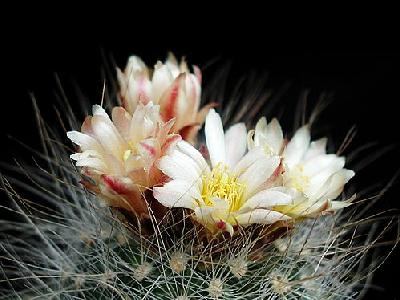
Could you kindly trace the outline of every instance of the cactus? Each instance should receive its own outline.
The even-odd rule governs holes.
[[[166,210],[148,204],[148,217],[144,218],[133,213],[122,206],[115,206],[88,186],[94,179],[82,177],[80,168],[75,166],[70,159],[71,150],[59,143],[65,139],[43,122],[42,117],[37,113],[45,151],[37,154],[36,164],[32,166],[21,164],[10,168],[15,174],[26,175],[27,181],[20,180],[18,176],[1,176],[2,187],[11,201],[11,205],[2,207],[12,214],[12,220],[0,220],[1,282],[0,299],[240,299],[358,299],[362,296],[374,270],[379,267],[386,257],[377,257],[375,249],[384,238],[384,234],[399,222],[397,217],[384,217],[365,214],[361,197],[352,197],[353,205],[335,213],[321,214],[312,218],[300,218],[292,222],[279,221],[271,224],[254,224],[236,229],[233,235],[226,232],[210,233],[206,226],[194,220],[191,209],[173,207]],[[76,127],[75,116],[71,115],[68,120],[71,127]],[[154,200],[144,192],[143,198],[147,204]]]

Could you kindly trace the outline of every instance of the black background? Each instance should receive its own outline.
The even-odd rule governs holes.
[[[128,16],[120,15],[111,20],[106,15],[96,15],[92,20],[84,16],[78,22],[73,14],[59,20],[56,13],[42,23],[38,15],[16,22],[7,23],[3,28],[1,66],[1,160],[7,162],[20,155],[20,147],[6,136],[10,135],[38,148],[38,137],[29,93],[33,92],[44,114],[52,118],[53,91],[56,87],[54,73],[58,73],[73,104],[76,93],[75,84],[82,90],[78,93],[85,96],[92,104],[100,102],[103,83],[100,68],[102,63],[101,50],[114,56],[119,66],[123,67],[129,54],[138,54],[151,66],[157,59],[163,59],[167,51],[186,56],[190,62],[202,67],[212,61],[233,63],[232,82],[250,71],[269,72],[269,78],[266,87],[278,90],[286,83],[292,84],[286,98],[298,97],[303,89],[309,89],[313,98],[323,92],[333,92],[334,101],[322,120],[332,125],[330,133],[336,143],[340,143],[348,129],[355,124],[359,130],[355,143],[377,141],[381,145],[398,145],[400,141],[399,127],[400,75],[400,53],[392,42],[396,35],[383,36],[380,31],[372,38],[371,33],[376,28],[359,26],[355,29],[344,28],[339,32],[336,27],[311,33],[309,29],[321,26],[317,20],[310,28],[298,28],[295,23],[289,30],[282,32],[278,30],[284,21],[271,24],[260,21],[253,25],[244,26],[245,18],[237,18],[228,23],[221,19],[210,26],[207,15],[191,19],[189,14],[177,22],[170,22],[173,17],[161,20],[148,13],[145,20],[137,18],[138,13],[133,13]],[[369,291],[368,298],[398,299],[397,293],[399,252],[398,249],[377,273],[373,283],[381,288]],[[399,150],[398,146],[373,165],[369,172],[360,175],[374,181],[387,182],[400,167]],[[399,208],[398,184],[384,197],[375,209]]]

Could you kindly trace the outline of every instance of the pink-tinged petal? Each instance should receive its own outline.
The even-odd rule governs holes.
[[[94,134],[92,127],[91,120],[92,117],[90,116],[86,116],[86,117],[83,123],[82,122],[81,131],[82,133],[87,134],[91,136],[95,135]]]
[[[202,74],[200,68],[195,65],[194,64],[193,69],[194,73],[197,79],[199,84],[201,85],[202,81]]]
[[[174,78],[172,74],[166,65],[164,65],[160,62],[158,62],[155,66],[154,72],[152,78],[152,101],[156,104],[158,104],[160,100],[163,93],[167,90],[174,80]]]
[[[279,221],[289,220],[291,218],[290,217],[276,211],[267,210],[263,209],[256,209],[249,212],[244,213],[236,216],[236,220],[238,224],[244,226],[249,225],[254,223],[263,224],[271,224],[276,222]]]
[[[155,135],[156,132],[159,125],[160,120],[159,111],[159,106],[151,103],[144,105],[140,103],[135,111],[132,116],[129,132],[129,141],[133,144],[137,144],[142,140]]]
[[[226,164],[232,169],[244,155],[246,151],[247,147],[247,132],[246,127],[244,123],[239,123],[232,126],[226,131],[225,136],[226,160]]]
[[[225,163],[226,161],[225,138],[221,119],[218,113],[216,113],[214,109],[211,109],[208,114],[206,118],[205,127],[205,131],[206,143],[209,153],[212,166],[215,167],[219,163]]]
[[[106,175],[102,175],[101,178],[103,186],[100,186],[101,194],[105,196],[110,206],[120,207],[136,213],[139,217],[148,216],[148,209],[147,204],[138,188],[129,178]]]
[[[201,125],[197,124],[189,125],[185,126],[180,129],[179,133],[182,138],[192,144],[194,144],[195,143],[198,132],[201,129]]]
[[[180,207],[194,209],[196,206],[196,199],[201,199],[200,191],[197,186],[189,182],[181,180],[175,180],[168,182],[161,187],[153,187],[153,197],[157,200],[163,205],[167,207]]]
[[[160,146],[156,139],[152,138],[151,138],[144,140],[138,144],[138,152],[144,162],[144,167],[146,171],[149,171],[155,161],[158,157],[160,153]]]
[[[185,82],[186,74],[182,73],[177,77],[166,91],[162,95],[159,102],[160,106],[160,111],[162,118],[165,122],[170,120],[173,118],[179,118],[179,111],[180,99],[182,91],[182,87],[184,86]]]
[[[192,74],[187,74],[185,87],[186,87],[185,93],[187,101],[187,109],[185,117],[185,124],[188,123],[194,122],[196,118],[197,112],[199,108],[200,103],[201,89],[199,82],[197,80],[196,76]]]
[[[112,120],[117,129],[123,138],[128,139],[129,139],[129,133],[131,120],[131,116],[129,114],[124,108],[120,107],[114,107],[112,111]]]
[[[277,205],[287,205],[292,203],[292,197],[287,194],[277,190],[269,189],[271,190],[264,190],[259,192],[246,201],[240,210],[246,211],[248,209],[255,209],[260,208],[267,209]]]
[[[218,103],[214,102],[212,102],[208,104],[204,106],[203,106],[197,114],[195,121],[196,123],[203,124],[210,110],[218,106]]]
[[[280,158],[277,156],[261,159],[255,163],[250,166],[243,174],[239,176],[238,180],[247,186],[247,187],[243,196],[246,199],[250,198],[253,195],[258,192],[264,183],[271,177],[275,170],[279,167],[280,163]]]
[[[290,168],[299,163],[305,154],[309,146],[310,142],[310,132],[307,124],[296,131],[294,136],[287,145],[283,155],[284,156],[285,164]]]
[[[172,134],[168,135],[161,149],[161,154],[166,154],[174,148],[179,141],[181,141],[182,137],[178,134]]]
[[[121,178],[114,176],[102,174],[101,177],[102,180],[105,185],[119,195],[123,195],[128,194],[132,191],[133,187],[132,188],[133,183],[128,179]]]

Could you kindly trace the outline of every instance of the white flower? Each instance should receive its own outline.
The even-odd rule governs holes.
[[[280,164],[280,158],[276,156],[266,157],[259,147],[252,150],[245,155],[247,131],[243,123],[234,124],[224,135],[220,116],[212,108],[207,116],[205,126],[206,141],[211,163],[211,168],[199,151],[184,141],[178,142],[177,147],[159,161],[159,168],[172,180],[159,187],[153,187],[154,197],[163,205],[169,207],[183,207],[193,210],[195,218],[212,232],[227,231],[232,235],[234,231],[234,227],[238,225],[246,226],[253,223],[269,224],[281,220],[289,220],[288,216],[273,210],[273,206],[289,204],[292,200],[283,187],[268,188],[267,182],[273,177]]]
[[[281,155],[283,164],[281,181],[275,184],[281,184],[288,189],[293,198],[293,203],[288,205],[281,205],[274,208],[295,218],[302,217],[311,217],[325,211],[333,211],[348,206],[349,203],[341,201],[334,201],[340,194],[343,190],[344,186],[355,174],[352,170],[348,170],[344,168],[345,158],[326,153],[326,138],[311,142],[310,132],[307,125],[298,129],[294,136],[285,147],[285,142],[279,122],[274,118],[268,125],[265,118],[261,118],[257,124],[254,132],[250,132],[248,138],[248,145],[250,150],[259,147],[263,149],[266,156],[277,155]]]
[[[195,65],[193,68],[195,72],[191,74],[186,63],[183,59],[179,65],[174,56],[171,53],[165,63],[157,62],[153,70],[149,70],[142,60],[136,56],[130,56],[124,72],[117,68],[117,76],[120,86],[120,95],[123,105],[129,113],[133,113],[139,103],[146,104],[149,102],[160,105],[160,114],[165,122],[175,118],[175,122],[173,126],[172,131],[180,133],[184,139],[191,141],[193,140],[209,109],[213,104],[208,105],[199,111],[201,94],[201,72]]]
[[[142,194],[148,188],[161,181],[162,174],[153,164],[180,139],[179,135],[169,133],[174,121],[163,123],[159,114],[159,106],[149,103],[145,105],[140,104],[131,116],[123,107],[115,107],[112,112],[112,121],[100,105],[93,105],[93,116],[88,116],[82,125],[81,132],[71,131],[67,133],[68,138],[80,147],[79,152],[71,155],[77,166],[82,168],[83,174],[95,182],[83,181],[86,186],[104,198],[112,206],[122,207],[140,214],[147,214],[147,206]]]

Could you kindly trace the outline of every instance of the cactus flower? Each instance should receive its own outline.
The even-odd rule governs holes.
[[[201,72],[198,67],[193,66],[194,73],[191,73],[184,59],[179,63],[171,53],[165,63],[157,62],[153,70],[148,69],[144,62],[138,56],[131,56],[124,71],[117,69],[117,76],[120,87],[120,97],[123,105],[130,114],[135,110],[139,103],[145,104],[149,102],[160,105],[160,113],[164,122],[167,122],[174,118],[175,120],[172,130],[174,132],[179,132],[184,139],[193,142],[198,130],[203,122],[208,110],[215,104],[210,104],[200,109],[201,93]]]
[[[160,187],[154,187],[154,197],[163,205],[169,207],[183,207],[193,210],[195,219],[202,224],[212,232],[227,231],[232,235],[237,225],[246,226],[253,223],[271,224],[279,220],[289,220],[288,216],[273,209],[274,206],[289,204],[292,200],[290,195],[286,193],[284,188],[280,187],[268,188],[266,184],[274,175],[280,164],[279,156],[266,157],[262,150],[258,147],[246,154],[246,142],[247,132],[244,123],[235,124],[224,133],[220,116],[212,109],[207,115],[205,126],[206,142],[210,158],[211,166],[207,163],[201,153],[185,141],[178,142],[177,147],[160,159],[158,166],[171,180]]]
[[[67,133],[69,139],[80,147],[80,151],[71,155],[77,166],[82,168],[83,174],[91,180],[84,181],[86,186],[107,201],[109,205],[124,208],[140,215],[147,215],[147,206],[143,196],[145,190],[159,182],[162,174],[155,166],[155,162],[165,153],[180,139],[179,135],[169,133],[174,121],[166,123],[162,122],[159,113],[159,106],[150,102],[145,105],[140,103],[132,115],[121,107],[115,107],[112,112],[112,121],[104,109],[98,105],[93,105],[93,116],[88,116],[82,125],[81,132],[71,131]]]
[[[306,125],[297,130],[292,139],[287,144],[284,140],[281,127],[278,121],[274,118],[268,125],[265,118],[261,118],[258,122],[254,131],[248,133],[248,145],[250,150],[259,147],[263,149],[267,157],[274,155],[281,155],[283,167],[280,184],[287,188],[286,191],[292,195],[293,203],[285,205],[280,205],[274,208],[294,218],[308,217],[312,217],[322,212],[333,211],[348,206],[348,202],[334,200],[343,192],[344,185],[356,174],[351,170],[344,169],[345,158],[332,154],[326,154],[326,147],[327,139],[323,138],[316,141],[311,142],[310,131],[308,126]]]

